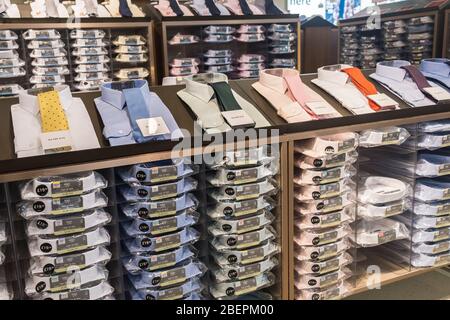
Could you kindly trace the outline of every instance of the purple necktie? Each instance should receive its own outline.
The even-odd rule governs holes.
[[[410,65],[411,66],[404,66],[402,67],[409,75],[416,84],[420,91],[422,91],[426,96],[430,98],[434,101],[437,101],[431,95],[424,90],[424,88],[428,88],[431,87],[431,86],[428,81],[425,77],[419,70],[419,69],[414,66]]]

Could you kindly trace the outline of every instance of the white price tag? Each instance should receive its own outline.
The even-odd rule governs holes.
[[[313,112],[318,116],[325,115],[333,114],[337,114],[337,112],[332,106],[327,103],[323,101],[318,101],[314,102],[306,102],[306,106]]]
[[[255,123],[251,117],[243,110],[233,110],[231,111],[226,111],[222,112],[222,115],[229,125],[234,128],[245,127],[254,127]]]
[[[161,117],[156,117],[154,118],[148,118],[140,119],[136,120],[137,123],[141,132],[144,137],[155,136],[167,134],[171,133],[170,132],[163,118]]]
[[[376,94],[367,96],[370,100],[374,102],[383,109],[384,108],[394,107],[396,108],[398,107],[398,103],[394,100],[385,94],[383,93],[378,93],[380,94]]]
[[[446,90],[441,87],[430,87],[422,89],[429,94],[435,99],[439,102],[443,101],[447,101],[450,100],[450,93]]]
[[[42,133],[40,137],[42,145],[44,152],[55,152],[68,151],[72,150],[73,146],[72,140],[71,136],[70,131],[66,130],[64,131],[58,131]]]

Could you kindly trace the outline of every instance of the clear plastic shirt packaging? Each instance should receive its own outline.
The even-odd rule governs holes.
[[[431,33],[417,33],[415,34],[409,34],[407,37],[408,40],[420,40],[429,39],[433,39],[433,34]]]
[[[358,203],[358,217],[368,221],[377,220],[401,214],[407,210],[411,209],[412,204],[410,199],[402,199],[402,200],[381,204],[372,204],[366,203],[368,204]]]
[[[133,254],[137,253],[146,252],[160,252],[180,247],[182,245],[193,243],[199,240],[201,234],[196,230],[190,227],[185,228],[180,231],[170,234],[154,237],[143,235],[136,236],[135,238],[127,239],[124,241],[127,248],[129,252]]]
[[[438,179],[418,179],[415,188],[415,198],[420,201],[427,203],[432,202],[448,200],[450,199],[450,178],[446,177],[442,177]],[[449,169],[450,171],[450,164]]]
[[[75,64],[79,64],[77,65],[84,64],[95,64],[106,63],[110,62],[110,58],[106,56],[101,56],[80,56],[76,57],[75,62]]]
[[[214,236],[229,234],[240,234],[257,230],[272,223],[275,218],[271,212],[263,210],[256,215],[245,218],[237,219],[219,219],[212,222],[212,224],[208,227],[208,231]]]
[[[187,35],[177,34],[167,42],[171,45],[178,45],[189,44],[198,43],[200,40],[201,39],[197,36],[191,35]]]
[[[442,148],[444,148],[450,146],[450,134],[447,132],[440,132],[436,133],[432,133],[420,135],[418,138],[418,147],[422,149],[435,150]]]
[[[355,206],[346,206],[343,210],[335,212],[323,214],[309,214],[296,218],[295,223],[296,226],[301,229],[322,229],[336,227],[345,223],[353,221],[355,217]]]
[[[0,31],[0,40],[4,41],[7,40],[17,40],[18,38],[17,34],[14,32],[10,30],[4,30]]]
[[[234,71],[234,67],[230,65],[221,65],[217,66],[206,66],[205,70],[208,72],[219,73],[225,73],[229,72]]]
[[[210,34],[204,38],[203,41],[208,43],[225,43],[233,41],[234,37],[232,35],[224,34]]]
[[[0,266],[4,263],[5,259],[5,255],[0,251]]]
[[[242,234],[226,234],[217,236],[211,240],[211,244],[217,251],[221,252],[225,250],[233,250],[235,249],[240,250],[245,249],[256,246],[268,240],[272,240],[276,238],[276,232],[271,226],[267,226],[262,229]]]
[[[275,181],[269,179],[261,182],[247,184],[243,185],[233,186],[223,186],[215,189],[211,192],[211,196],[218,201],[234,200],[238,201],[257,198],[263,195],[268,195],[275,194],[279,188],[275,185]]]
[[[315,214],[322,214],[340,210],[342,210],[348,206],[353,206],[355,201],[353,192],[348,192],[336,197],[325,199],[313,200],[298,202],[295,205],[295,212],[296,212],[302,215]]]
[[[445,215],[447,216],[434,217],[422,216],[418,216],[414,217],[414,219],[413,226],[418,229],[442,228],[449,227],[450,227],[450,215]]]
[[[343,166],[355,163],[358,158],[358,154],[357,151],[349,151],[351,152],[328,156],[318,157],[312,157],[297,153],[295,155],[295,167],[303,169],[326,169]]]
[[[384,244],[389,242],[409,238],[409,233],[408,228],[403,223],[390,219],[381,219],[383,220],[371,221],[366,221],[362,220],[357,223],[355,227],[355,232],[350,233],[350,237],[353,242],[362,247],[372,247]]]
[[[66,237],[56,238],[50,238],[42,236],[33,236],[28,239],[28,247],[32,257],[37,256],[53,255],[57,254],[59,255],[77,252],[103,245],[109,245],[110,241],[110,235],[103,227],[92,231],[81,234]]]
[[[124,69],[121,69],[113,75],[119,79],[139,79],[148,77],[149,73],[147,69],[145,68],[128,68]]]
[[[290,54],[296,52],[296,50],[294,46],[290,47],[289,46],[285,46],[283,47],[274,47],[268,52],[271,54],[275,54],[273,55],[280,54],[278,55],[286,54]]]
[[[295,255],[296,259],[302,261],[306,260],[319,261],[324,261],[336,256],[350,248],[350,244],[348,240],[344,238],[342,240],[332,243],[320,246],[301,246],[295,245]]]
[[[131,46],[121,45],[114,49],[114,53],[134,54],[139,53],[147,53],[148,51],[148,49],[144,46]]]
[[[431,133],[446,132],[450,132],[450,120],[449,120],[443,119],[445,120],[440,120],[425,122],[419,123],[418,126],[419,131],[423,133]]]
[[[85,90],[95,90],[99,89],[100,85],[106,82],[110,82],[113,80],[109,78],[105,79],[91,80],[88,80],[74,83],[74,87],[78,90],[82,91]]]
[[[118,172],[123,181],[127,183],[141,183],[145,184],[158,183],[174,180],[184,177],[193,173],[194,171],[192,166],[186,163],[184,159],[176,159],[172,160],[166,160],[151,162],[125,167],[119,168]]]
[[[86,73],[80,73],[75,76],[74,80],[78,82],[87,81],[104,80],[108,79],[108,73],[104,72],[90,72]]]
[[[108,224],[111,220],[111,215],[102,209],[95,209],[97,210],[87,211],[81,214],[72,215],[68,217],[46,218],[34,218],[28,221],[27,220],[26,232],[28,236],[39,235],[57,236],[66,235],[83,232]]]
[[[221,252],[213,251],[212,256],[219,266],[236,265],[246,265],[258,262],[273,256],[280,252],[280,248],[275,242],[271,241],[266,241],[260,245],[260,246],[244,250],[222,250]]]
[[[152,201],[161,200],[173,197],[196,189],[198,183],[195,179],[191,178],[184,178],[178,181],[156,185],[144,185],[136,183],[132,183],[129,185],[123,185],[119,187],[120,192],[126,201],[137,201],[148,200]]]
[[[67,273],[51,276],[32,276],[25,281],[25,293],[29,296],[37,295],[46,292],[58,292],[83,288],[96,283],[107,280],[108,276],[108,272],[105,267],[96,265],[82,270],[73,270]]]
[[[104,281],[92,287],[83,289],[79,289],[57,293],[51,293],[47,292],[33,297],[33,299],[38,300],[99,300],[104,298],[110,295],[114,292],[114,289],[108,282]]]
[[[427,203],[423,203],[419,201],[416,201],[414,205],[414,212],[416,215],[425,216],[441,216],[450,214],[450,201],[444,201]]]
[[[20,77],[25,75],[26,73],[25,69],[24,69],[20,67],[15,67],[11,68],[7,67],[9,68],[0,68],[0,78],[5,78]]]
[[[142,272],[136,275],[128,275],[128,278],[136,290],[147,289],[145,288],[158,289],[166,288],[169,286],[179,285],[193,278],[198,278],[205,274],[207,270],[206,266],[198,260],[193,260],[189,259],[178,265],[170,269],[165,269],[160,271],[148,272]]]
[[[56,75],[54,76],[31,76],[30,79],[30,83],[35,84],[49,84],[64,83],[65,81],[65,77],[63,76]]]
[[[405,128],[397,127],[389,127],[387,128],[377,129],[373,129],[365,130],[360,133],[359,145],[362,147],[367,147],[367,148],[380,146],[387,145],[400,145],[407,140],[410,136],[409,132]]]
[[[338,196],[342,194],[347,192],[356,190],[356,184],[350,179],[343,179],[339,181],[327,184],[315,185],[307,185],[297,186],[295,189],[295,198],[300,201],[309,201],[314,200],[325,199]]]
[[[239,33],[264,33],[266,30],[264,26],[262,25],[241,25],[237,30],[236,32]]]
[[[429,242],[425,243],[417,243],[413,244],[412,249],[413,253],[432,255],[445,253],[450,250],[450,240],[446,240],[442,241],[433,243]],[[409,243],[405,243],[408,247],[409,249]]]
[[[361,178],[361,181],[359,185],[358,196],[358,201],[363,204],[383,204],[387,203],[401,200],[411,195],[412,191],[410,185],[398,179],[380,176],[370,176],[368,177]]]
[[[113,42],[113,44],[116,46],[123,45],[127,45],[131,46],[131,45],[135,46],[140,45],[145,45],[146,43],[146,39],[143,37],[139,35],[119,35]]]
[[[343,267],[352,264],[353,260],[352,256],[346,252],[344,252],[339,255],[327,260],[318,262],[312,261],[296,261],[295,266],[295,270],[297,274],[302,275],[307,274],[311,274],[315,276],[320,276],[328,273],[337,271]]]
[[[6,41],[1,41],[0,44],[0,50],[15,50],[19,48],[19,46],[15,40],[10,40]]]
[[[332,286],[338,284],[343,281],[351,277],[352,273],[350,269],[343,267],[337,271],[323,275],[317,276],[313,274],[303,275],[295,274],[295,288],[299,290],[313,288],[324,288]]]
[[[100,191],[94,191],[89,193],[81,195],[58,198],[42,198],[34,200],[28,200],[22,201],[17,204],[17,212],[26,219],[42,216],[51,216],[64,215],[81,212],[87,210],[98,208],[106,207],[108,203],[108,199],[104,193]]]
[[[207,50],[206,53],[203,54],[204,57],[209,58],[217,58],[226,57],[230,58],[233,54],[234,53],[230,50]]]
[[[273,68],[292,68],[296,66],[296,62],[295,59],[289,59],[277,58],[273,58],[275,59],[271,60],[270,65]]]
[[[97,189],[102,189],[107,187],[107,182],[105,178],[97,172],[90,171],[88,172],[70,174],[59,176],[38,177],[20,186],[21,199],[30,200],[45,197],[64,197],[85,194]]]
[[[70,38],[73,39],[100,39],[105,37],[106,35],[105,31],[101,30],[91,29],[93,30],[87,30],[75,29],[77,30],[72,30],[70,33]]]
[[[274,201],[269,197],[259,197],[259,198],[240,201],[224,201],[218,202],[213,206],[208,208],[207,213],[210,218],[215,219],[223,219],[221,218],[230,219],[237,218],[253,214],[258,213],[263,209],[270,210],[275,206]]]
[[[63,66],[59,67],[34,67],[31,72],[35,75],[42,76],[48,76],[63,75],[67,75],[71,72],[69,70],[66,66]]]
[[[208,182],[215,186],[230,185],[237,185],[249,183],[252,183],[277,174],[278,170],[277,166],[275,164],[271,166],[263,166],[263,165],[256,167],[240,169],[233,169],[219,168],[216,170],[207,174],[206,178]]]
[[[211,271],[215,281],[218,283],[233,281],[240,281],[266,273],[271,270],[278,265],[278,260],[274,257],[258,262],[246,265],[223,266],[219,268],[215,267]]]
[[[445,252],[447,253],[437,255],[415,254],[414,253],[411,257],[411,265],[418,268],[421,267],[431,267],[444,266],[450,263],[450,252]]]
[[[204,65],[208,65],[206,66],[213,65],[220,65],[231,64],[232,62],[232,61],[231,57],[221,57],[217,58],[207,58],[204,63]]]
[[[108,53],[106,49],[102,47],[79,47],[81,48],[76,48],[72,51],[72,55],[77,56],[96,56],[107,55]]]
[[[7,239],[5,229],[5,225],[4,223],[0,223],[0,249],[1,247],[4,243],[5,243]]]
[[[414,243],[433,242],[437,242],[450,239],[450,228],[442,228],[438,229],[429,229],[425,230],[415,229],[413,231],[412,238],[412,242]]]
[[[160,201],[146,202],[127,203],[121,205],[122,212],[129,218],[134,218],[151,219],[165,217],[174,215],[178,212],[191,208],[195,209],[196,205],[198,204],[198,200],[193,195],[188,193],[189,194],[184,194],[176,198],[161,200]]]
[[[34,59],[31,63],[33,67],[49,67],[66,66],[68,65],[68,61],[66,57],[58,57],[54,58],[38,58]]]
[[[268,273],[264,273],[252,278],[245,279],[240,281],[220,283],[211,285],[210,292],[215,299],[224,299],[238,296],[242,295],[259,290],[274,285],[276,281],[275,275],[269,272]]]
[[[116,56],[115,61],[127,63],[142,63],[148,61],[148,56],[145,54],[127,54],[121,53]]]
[[[222,26],[210,25],[212,26],[208,26],[203,29],[206,34],[233,34],[236,30],[236,28],[229,26]]]
[[[151,272],[162,269],[170,268],[188,259],[193,258],[197,256],[197,250],[193,247],[189,245],[186,245],[172,251],[156,254],[143,253],[141,254],[136,254],[122,259],[123,264],[127,271],[132,274],[138,274],[142,272]]]
[[[315,289],[309,289],[297,290],[295,297],[296,300],[335,300],[340,299],[345,297],[349,294],[351,290],[351,286],[344,281],[340,281],[333,286],[322,289],[317,288]]]
[[[12,300],[13,296],[13,294],[12,290],[10,290],[7,284],[1,284],[0,287],[0,301],[3,300]]]
[[[51,49],[64,48],[65,46],[64,42],[63,41],[58,39],[59,40],[51,40],[41,41],[33,40],[28,43],[27,48],[30,49]]]
[[[245,149],[241,150],[224,152],[216,155],[217,156],[207,159],[207,165],[211,168],[217,168],[222,167],[231,169],[250,166],[254,166],[267,165],[271,162],[276,162],[278,159],[278,155],[271,155],[268,147],[256,147],[258,148]]]
[[[82,252],[59,256],[38,256],[31,259],[29,274],[33,275],[50,276],[75,270],[84,268],[95,265],[105,265],[110,261],[112,254],[104,246],[99,246],[92,249]]]
[[[103,48],[107,46],[108,44],[108,42],[106,40],[102,39],[78,39],[70,45],[74,48],[95,48],[95,47],[99,48]]]
[[[341,133],[343,134],[338,134],[327,136],[318,137],[299,141],[295,143],[295,151],[306,155],[312,157],[321,157],[335,155],[344,153],[355,150],[358,145],[358,135],[355,133]]]
[[[343,238],[348,237],[352,231],[348,225],[337,226],[339,227],[320,230],[312,229],[306,229],[300,230],[297,224],[296,228],[294,241],[296,245],[301,246],[319,246],[324,245],[338,241]]]
[[[154,220],[146,220],[138,218],[131,221],[127,221],[122,223],[123,228],[127,235],[131,236],[144,235],[148,235],[155,236],[175,231],[188,226],[191,226],[197,223],[199,219],[199,213],[193,210],[186,210],[175,216],[166,218],[162,218]]]
[[[109,71],[109,67],[105,64],[101,63],[102,64],[85,64],[79,65],[75,68],[75,72],[77,73],[84,72],[105,72]]]
[[[267,66],[263,63],[242,63],[237,66],[237,70],[242,71],[255,71],[264,70],[266,67]]]
[[[57,49],[35,49],[30,53],[30,57],[34,58],[38,58],[42,57],[45,58],[58,57],[62,57],[67,55],[67,51],[65,49],[61,48]]]
[[[56,39],[60,39],[61,37],[60,33],[54,29],[41,30],[37,30],[29,29],[22,34],[22,37],[26,40],[45,40]]]
[[[200,292],[203,290],[204,286],[199,278],[193,278],[179,286],[174,287],[165,289],[148,289],[130,290],[131,294],[132,300],[177,300],[182,299],[186,297],[195,292]]]

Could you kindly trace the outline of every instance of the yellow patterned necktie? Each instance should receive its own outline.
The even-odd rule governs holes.
[[[67,119],[61,104],[59,97],[58,92],[54,91],[48,91],[50,92],[39,93],[37,96],[39,104],[41,123],[42,132],[48,132],[69,130],[68,120]]]

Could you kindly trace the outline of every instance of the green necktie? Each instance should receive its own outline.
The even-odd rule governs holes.
[[[209,85],[213,88],[218,104],[220,110],[222,111],[226,111],[241,110],[241,108],[234,96],[228,83],[226,82],[216,82],[214,83],[209,83]]]

